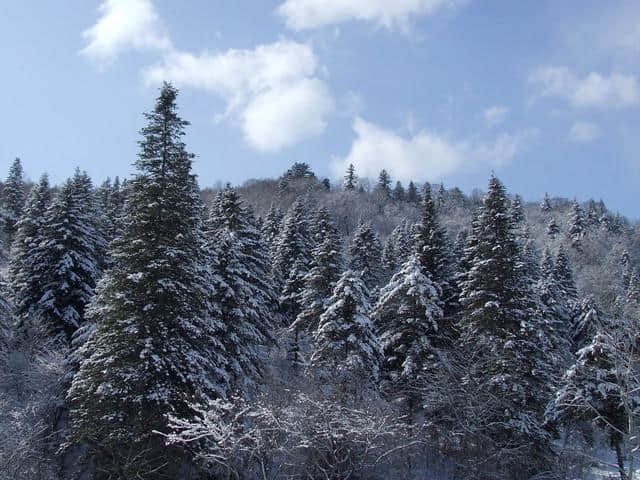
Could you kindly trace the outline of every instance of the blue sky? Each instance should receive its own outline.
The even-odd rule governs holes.
[[[5,175],[12,158],[20,155],[28,175],[35,179],[46,170],[54,182],[61,182],[79,165],[96,180],[132,173],[144,111],[151,109],[160,81],[171,80],[182,90],[179,102],[182,116],[192,122],[186,141],[197,157],[195,165],[202,186],[278,175],[295,161],[308,161],[319,175],[337,178],[351,161],[361,176],[374,176],[385,167],[395,179],[440,182],[468,191],[483,187],[493,169],[512,192],[520,192],[528,200],[540,199],[545,191],[558,196],[603,199],[610,208],[640,219],[640,206],[636,193],[640,184],[640,3],[636,1],[540,0],[533,2],[457,0],[281,0],[270,1],[64,0],[53,2],[23,0],[4,3],[0,24],[0,57],[4,65],[0,83],[0,174]]]

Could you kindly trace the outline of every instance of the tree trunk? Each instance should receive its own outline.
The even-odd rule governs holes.
[[[616,452],[616,456],[620,478],[622,480],[628,480],[624,468],[624,461],[621,449],[619,440],[613,440],[614,446]]]

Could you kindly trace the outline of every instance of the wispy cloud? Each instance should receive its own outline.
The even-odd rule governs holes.
[[[576,121],[571,127],[569,133],[569,140],[580,143],[587,143],[593,140],[598,137],[599,133],[599,128],[595,123],[582,121]]]
[[[486,124],[490,126],[494,126],[504,122],[509,112],[509,108],[508,107],[497,105],[499,106],[492,106],[484,110],[483,114]]]
[[[268,152],[280,150],[301,140],[321,133],[326,128],[327,118],[333,107],[333,100],[326,83],[317,76],[318,63],[313,51],[309,45],[287,40],[281,40],[272,44],[260,45],[252,49],[232,49],[219,53],[204,52],[196,55],[188,52],[173,52],[165,56],[161,62],[145,70],[144,77],[147,84],[157,84],[164,80],[174,81],[178,86],[198,88],[223,98],[227,104],[226,110],[219,118],[228,118],[240,125],[249,145],[258,150]]]
[[[95,24],[83,32],[83,37],[87,43],[80,53],[100,63],[110,63],[122,52],[129,49],[144,50],[171,50],[172,44],[167,31],[156,12],[150,0],[105,0],[99,7],[100,16]]]
[[[276,9],[278,14],[283,17],[288,28],[295,30],[313,29],[354,20],[369,21],[388,29],[399,28],[403,30],[407,28],[410,18],[415,16],[430,15],[445,8],[455,6],[463,2],[459,0],[402,0],[398,1],[386,0],[287,0]]]
[[[489,141],[453,141],[435,133],[422,131],[413,136],[405,137],[359,118],[354,119],[353,128],[356,136],[346,157],[335,157],[331,163],[331,169],[336,177],[343,175],[347,165],[353,164],[361,176],[375,177],[381,169],[386,169],[394,178],[404,181],[414,180],[423,181],[436,181],[447,175],[478,165],[489,165],[498,167],[507,164],[518,154],[525,150],[537,133],[535,129],[521,131],[514,134],[504,133]]]
[[[537,88],[539,97],[556,97],[565,99],[570,105],[577,107],[618,108],[633,106],[640,103],[640,86],[636,76],[617,73],[612,73],[608,76],[595,72],[590,73],[584,77],[579,77],[566,67],[548,67],[537,70],[530,75],[529,82]]]

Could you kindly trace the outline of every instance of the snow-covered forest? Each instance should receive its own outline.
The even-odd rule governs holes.
[[[45,173],[33,183],[24,176],[20,160],[13,161],[1,185],[0,310],[0,479],[263,479],[576,479],[637,477],[640,415],[640,322],[640,228],[599,201],[546,197],[540,202],[527,202],[492,175],[485,191],[466,194],[454,186],[395,182],[384,169],[376,180],[364,179],[350,166],[341,184],[317,177],[305,162],[297,162],[278,179],[247,180],[243,185],[207,188],[214,180],[193,176],[193,157],[183,139],[188,122],[179,116],[177,90],[165,83],[142,128],[135,174],[128,178],[92,179],[80,168],[62,185],[51,185]]]

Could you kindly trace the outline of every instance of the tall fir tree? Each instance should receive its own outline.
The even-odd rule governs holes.
[[[410,181],[407,188],[407,193],[406,197],[408,202],[411,203],[416,203],[419,201],[419,197],[418,190],[414,182]]]
[[[563,246],[560,245],[557,252],[555,260],[554,276],[557,281],[561,291],[561,295],[563,296],[567,303],[568,308],[572,308],[572,305],[577,301],[578,295],[569,258]]]
[[[553,208],[552,205],[551,200],[548,194],[548,193],[545,192],[543,199],[540,204],[540,209],[543,213],[547,213],[551,212]]]
[[[404,202],[406,199],[406,192],[401,182],[397,181],[395,186],[393,190],[393,199],[400,202]]]
[[[372,292],[379,287],[382,280],[383,271],[381,263],[382,249],[381,243],[377,234],[373,229],[370,224],[361,221],[356,231],[349,247],[349,257],[348,268],[353,271],[360,273],[367,289]]]
[[[103,245],[100,234],[96,228],[95,210],[89,202],[91,193],[85,177],[78,173],[66,181],[47,210],[43,221],[41,241],[34,250],[33,257],[39,263],[35,267],[36,273],[43,272],[42,293],[35,308],[35,314],[54,336],[63,334],[69,342],[73,334],[85,320],[85,308],[91,299],[100,273],[99,259],[100,251]]]
[[[374,334],[370,315],[369,293],[364,282],[358,273],[348,270],[342,274],[333,291],[326,308],[319,320],[319,324],[314,336],[313,348],[310,360],[311,367],[322,376],[327,376],[337,381],[343,389],[360,387],[357,383],[372,384],[378,380],[381,355],[380,347]]]
[[[376,186],[376,190],[382,193],[385,197],[390,198],[392,194],[391,184],[392,182],[391,178],[388,172],[384,169],[379,172],[378,182]]]
[[[45,214],[51,203],[51,192],[48,177],[45,173],[31,190],[26,205],[22,220],[17,225],[17,230],[12,247],[12,252],[8,270],[8,276],[12,302],[14,306],[17,319],[21,324],[28,319],[37,309],[37,303],[44,294],[44,286],[48,280],[46,274],[46,264],[39,258],[40,252],[36,253],[40,244],[44,240]]]
[[[284,218],[282,230],[277,240],[273,267],[276,278],[281,286],[290,275],[290,271],[295,263],[299,260],[302,265],[308,266],[310,262],[311,252],[311,237],[309,225],[309,217],[308,210],[305,204],[302,200],[298,199],[292,205]]]
[[[2,204],[3,208],[3,216],[5,233],[7,241],[7,247],[10,247],[19,222],[22,216],[26,198],[26,194],[23,169],[20,159],[16,157],[11,166],[8,175],[4,184]]]
[[[228,226],[221,226],[207,233],[205,249],[209,256],[212,276],[212,316],[225,327],[219,339],[223,345],[230,376],[229,381],[231,390],[244,393],[254,390],[263,372],[266,355],[266,347],[272,338],[270,323],[274,312],[260,303],[262,292],[256,290],[256,284],[250,282],[254,273],[249,271],[250,265],[247,265],[245,248],[239,232],[233,232]]]
[[[555,239],[560,232],[560,229],[555,220],[556,219],[552,217],[548,222],[546,232],[549,237],[553,240],[555,240]]]
[[[571,338],[574,351],[577,351],[588,345],[591,340],[599,331],[608,329],[602,313],[593,296],[589,295],[582,299],[576,306],[575,316],[571,330]]]
[[[473,225],[473,232],[468,244],[465,262],[467,271],[462,280],[460,301],[463,309],[460,316],[461,344],[467,353],[468,371],[463,382],[476,385],[481,393],[497,400],[489,411],[483,413],[477,428],[492,441],[497,452],[513,448],[519,451],[518,455],[503,457],[497,455],[495,468],[511,476],[536,474],[546,467],[550,452],[547,434],[542,427],[544,408],[548,400],[544,394],[545,373],[549,370],[544,358],[545,350],[539,335],[542,322],[535,300],[530,269],[524,260],[526,257],[518,243],[504,187],[497,178],[491,177],[489,189]],[[524,469],[522,462],[525,457],[528,463]]]
[[[255,217],[251,209],[243,203],[236,190],[227,185],[217,198],[212,206],[207,224],[207,236],[210,242],[214,242],[220,231],[227,230],[232,234],[239,262],[241,279],[247,288],[247,297],[239,297],[240,301],[247,310],[245,321],[251,323],[253,328],[260,332],[259,344],[265,344],[273,341],[274,321],[277,315],[278,303],[278,296],[275,286],[272,273],[269,249],[262,237],[256,225]]]
[[[582,251],[582,240],[585,235],[585,230],[586,230],[583,210],[575,198],[571,204],[567,229],[567,235],[571,243],[571,246],[578,251]]]
[[[355,168],[353,164],[349,164],[344,179],[344,189],[348,191],[355,191],[358,181],[357,176],[355,172]]]
[[[287,213],[284,222],[282,231],[277,242],[274,264],[274,273],[280,294],[279,303],[285,325],[290,326],[300,312],[300,302],[305,276],[311,267],[311,258],[312,242],[307,208],[301,200],[296,200]]]
[[[341,246],[335,237],[327,236],[324,240],[317,244],[312,253],[312,268],[304,277],[304,286],[300,294],[300,302],[301,309],[290,329],[298,336],[302,333],[305,345],[318,327],[321,315],[325,311],[334,288],[343,270],[343,261],[341,253]]]
[[[85,346],[89,357],[83,360],[68,392],[67,399],[71,407],[71,442],[89,445],[96,469],[94,478],[178,478],[189,455],[182,449],[165,445],[164,439],[155,432],[168,432],[169,415],[191,418],[194,414],[193,404],[224,396],[227,390],[227,375],[224,348],[218,339],[225,328],[214,315],[209,300],[212,285],[203,244],[202,207],[195,177],[190,173],[193,155],[187,152],[183,139],[187,122],[178,117],[176,103],[177,90],[165,82],[153,111],[145,115],[148,123],[141,131],[140,151],[136,164],[138,173],[128,186],[128,198],[121,235],[113,245],[113,266],[102,279],[89,312],[98,327]]]
[[[511,203],[510,209],[510,213],[515,224],[518,225],[525,223],[525,216],[523,203],[520,195],[516,194],[513,199]]]
[[[283,220],[284,216],[281,210],[272,203],[266,215],[265,215],[261,229],[262,238],[266,243],[269,248],[272,261],[274,260],[277,246],[277,241],[283,227]]]
[[[592,422],[604,430],[609,437],[611,447],[615,450],[621,480],[628,479],[624,466],[624,456],[621,448],[625,436],[631,435],[629,413],[637,407],[637,399],[628,393],[632,387],[628,381],[628,377],[620,374],[624,364],[621,360],[615,339],[605,330],[597,331],[584,347],[578,351],[575,364],[567,370],[548,412],[548,417],[551,423],[561,423],[570,428],[585,422]]]
[[[438,350],[444,343],[441,337],[444,331],[440,296],[441,292],[440,287],[432,281],[424,271],[418,254],[414,253],[402,266],[387,285],[381,289],[380,297],[373,310],[372,315],[383,353],[382,372],[389,384],[389,389],[407,400],[409,410],[412,414],[418,400],[416,396],[417,384],[425,373],[437,371],[438,364]]]
[[[415,243],[423,270],[439,287],[442,292],[442,301],[447,315],[453,311],[457,302],[457,291],[453,278],[453,267],[450,255],[451,248],[448,242],[446,234],[439,222],[437,211],[429,183],[425,183],[421,203],[421,220],[417,227]]]

